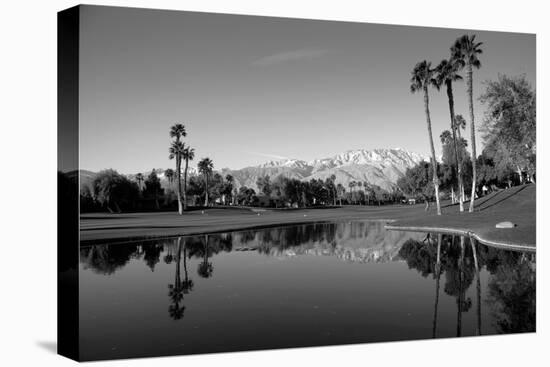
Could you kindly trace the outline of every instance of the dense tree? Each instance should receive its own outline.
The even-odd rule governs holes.
[[[437,172],[437,162],[435,154],[435,150],[433,141],[431,121],[429,107],[429,94],[428,92],[429,86],[437,86],[437,82],[434,78],[434,71],[431,67],[431,62],[423,61],[416,64],[412,72],[410,91],[414,93],[421,91],[423,92],[424,106],[426,120],[431,153],[433,176],[433,183],[435,194],[437,210],[437,214],[441,216],[441,209],[439,197],[439,180]]]
[[[530,177],[534,177],[536,166],[536,95],[524,75],[517,77],[509,77],[505,75],[499,75],[498,80],[486,82],[486,90],[480,97],[480,101],[487,106],[482,128],[484,133],[483,137],[486,148],[485,152],[500,165],[516,171],[521,184],[523,180],[523,173],[526,172]]]
[[[111,169],[107,169],[97,173],[92,182],[92,190],[95,201],[96,200],[102,205],[104,205],[111,213],[115,208],[115,211],[120,212],[122,208],[133,208],[139,196],[139,189],[136,183],[131,181],[127,178],[116,171]]]
[[[404,176],[397,180],[397,185],[401,191],[408,195],[415,197],[421,196],[427,203],[434,194],[434,186],[429,183],[434,181],[431,177],[433,170],[430,163],[423,161],[413,167],[407,169]]]
[[[261,193],[267,196],[270,196],[272,190],[271,186],[270,177],[269,175],[264,175],[266,176],[261,176],[257,178],[256,184],[258,188]]]
[[[476,161],[477,157],[476,152],[475,126],[474,117],[473,94],[473,68],[479,69],[482,66],[478,57],[482,52],[481,46],[483,42],[475,42],[475,35],[464,35],[457,39],[451,49],[452,58],[455,59],[462,68],[466,67],[466,76],[467,96],[469,108],[471,137],[471,144],[472,154],[471,158],[472,164],[472,185],[469,212],[473,212],[476,192]]]
[[[245,186],[241,186],[238,191],[236,199],[239,205],[251,206],[256,204],[258,200],[255,190],[251,188],[249,188]]]
[[[145,197],[153,199],[155,203],[155,208],[159,210],[159,201],[158,203],[159,197],[163,194],[163,190],[161,187],[160,181],[156,173],[155,169],[153,169],[145,181],[145,187],[143,193]]]

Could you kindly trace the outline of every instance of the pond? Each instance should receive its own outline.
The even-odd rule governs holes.
[[[82,359],[88,360],[297,347],[528,332],[535,332],[535,274],[536,262],[534,253],[511,252],[488,247],[459,236],[386,231],[383,222],[337,222],[290,226],[136,242],[91,245],[80,247],[80,351]]]

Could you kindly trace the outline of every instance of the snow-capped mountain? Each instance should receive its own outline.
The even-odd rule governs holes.
[[[247,167],[236,170],[225,168],[219,171],[223,176],[230,174],[234,177],[237,187],[245,186],[257,189],[256,183],[258,178],[268,175],[273,179],[280,175],[290,178],[308,181],[312,179],[326,179],[333,175],[336,177],[336,184],[342,184],[346,189],[351,181],[366,182],[371,185],[376,185],[386,190],[391,190],[395,185],[398,179],[403,176],[407,168],[411,168],[421,161],[429,159],[418,154],[399,148],[393,149],[378,149],[370,150],[360,149],[347,151],[331,157],[307,161],[296,159],[290,159],[271,161],[255,166]],[[164,187],[168,185],[168,181],[165,175],[165,169],[154,169]],[[81,171],[81,182],[91,182],[95,173],[88,171]],[[195,165],[188,168],[188,175],[193,176],[199,174]],[[135,180],[135,174],[127,174],[131,180]],[[145,178],[149,175],[150,171],[142,173]],[[87,172],[84,176],[82,172]]]
[[[313,160],[308,162],[303,160],[291,159],[267,162],[263,164],[236,170],[224,169],[223,173],[233,175],[238,186],[245,186],[255,188],[258,177],[268,175],[272,178],[281,175],[302,180],[319,179],[326,179],[332,175],[336,176],[336,184],[340,183],[346,187],[352,181],[367,182],[372,185],[377,185],[387,190],[391,190],[399,178],[403,176],[407,168],[412,167],[426,158],[418,154],[410,152],[400,148],[395,149],[351,150],[326,158]]]

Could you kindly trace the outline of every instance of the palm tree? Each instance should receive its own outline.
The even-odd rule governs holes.
[[[437,83],[433,77],[434,71],[431,67],[431,63],[424,60],[416,64],[412,72],[411,83],[410,89],[412,93],[423,91],[424,97],[424,104],[427,126],[432,158],[433,181],[435,192],[437,211],[437,215],[441,215],[441,210],[439,196],[439,181],[437,173],[437,164],[433,140],[429,106],[429,100],[428,87],[431,85],[436,85]]]
[[[358,190],[358,195],[359,193],[360,194],[362,185],[362,181],[358,181],[360,182],[357,182]],[[360,195],[359,196],[359,203],[361,206],[361,202]]]
[[[176,141],[180,141],[181,139],[181,137],[186,137],[187,135],[185,127],[183,124],[174,124],[170,129],[170,137],[172,138],[176,138]]]
[[[178,182],[178,190],[177,194],[178,200],[178,212],[181,216],[183,213],[183,205],[181,195],[181,165],[182,153],[184,149],[184,145],[181,141],[181,138],[187,136],[186,130],[183,124],[175,124],[171,126],[169,134],[171,138],[175,138],[175,140],[172,144],[170,148],[170,159],[176,158],[176,178]]]
[[[144,177],[142,173],[137,173],[135,177],[138,184],[138,186],[140,190],[142,189],[142,185],[144,180]]]
[[[364,181],[363,184],[365,195],[366,206],[370,204],[370,189],[367,181]]]
[[[465,130],[466,126],[466,121],[462,115],[459,114],[455,116],[455,128],[457,132],[459,141],[462,141],[461,130]]]
[[[451,57],[451,60],[442,60],[436,68],[437,75],[436,78],[437,84],[436,84],[438,91],[442,85],[445,84],[448,99],[449,107],[452,138],[455,155],[455,165],[457,170],[458,180],[459,204],[460,212],[464,211],[462,192],[463,179],[462,178],[462,162],[459,162],[458,151],[458,140],[456,134],[454,100],[452,84],[453,82],[462,80],[462,76],[458,73],[460,69],[460,63]]]
[[[472,189],[469,210],[469,212],[473,212],[476,188],[476,157],[475,125],[474,118],[473,95],[473,68],[479,69],[481,65],[478,55],[482,53],[481,46],[483,42],[475,42],[475,35],[470,36],[464,35],[457,39],[451,49],[452,57],[458,62],[461,67],[466,67],[466,71],[467,91],[469,108],[471,136],[472,156]]]
[[[341,207],[342,203],[342,197],[345,191],[345,190],[344,186],[340,183],[338,183],[336,187],[337,193],[338,193],[338,197],[340,205]]]
[[[168,181],[171,187],[174,179],[174,174],[175,176],[174,170],[170,169],[166,169],[165,172],[165,177],[166,177]]]
[[[336,206],[336,200],[337,194],[335,181],[336,179],[336,175],[332,174],[330,177],[330,180],[332,184],[333,194],[332,192],[333,198],[333,205]]]
[[[226,180],[228,185],[228,189],[223,191],[227,191],[229,194],[229,195],[233,196],[232,194],[232,190],[234,183],[234,178],[231,174],[227,174],[225,177],[225,181]],[[233,204],[234,202],[233,197],[232,196],[231,201]],[[225,205],[225,202],[224,203]]]
[[[184,208],[181,195],[181,179],[180,175],[181,169],[181,161],[183,153],[186,150],[184,145],[181,141],[175,140],[177,141],[173,141],[169,149],[169,159],[176,159],[176,166],[177,188],[178,210],[178,214],[182,215]]]
[[[203,158],[198,164],[198,168],[200,173],[204,175],[205,179],[205,206],[208,206],[209,181],[209,177],[213,170],[214,165],[211,159],[207,157],[208,158]]]
[[[356,185],[356,181],[351,181],[349,182],[350,192],[350,203],[353,203],[353,193],[354,193],[353,189]]]
[[[187,210],[187,183],[188,165],[189,161],[193,160],[195,156],[195,152],[193,148],[187,147],[184,151],[182,157],[184,160],[185,158],[184,180],[183,194],[184,196],[184,210]]]

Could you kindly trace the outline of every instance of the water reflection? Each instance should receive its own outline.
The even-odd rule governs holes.
[[[141,346],[144,354],[187,353],[377,341],[535,331],[536,317],[535,254],[500,250],[482,245],[471,239],[459,236],[385,231],[382,222],[352,222],[348,223],[324,223],[116,244],[103,244],[81,247],[81,318],[83,330],[88,330],[90,342],[83,350],[90,350],[90,357],[106,356],[110,358],[134,355],[136,353],[104,354],[100,322],[113,338],[120,332],[129,332],[129,320],[135,320],[137,326],[145,316],[157,324],[156,329],[166,345],[180,345],[177,338],[193,338],[186,348],[161,351],[154,346]],[[295,341],[275,336],[294,326],[304,335]],[[207,332],[212,316],[217,318],[216,324],[227,324],[218,336],[219,326]],[[137,334],[151,334],[151,326],[144,325],[133,331]],[[263,338],[243,337],[263,331]],[[240,336],[222,334],[237,330]],[[131,339],[122,339],[129,343],[140,343]],[[207,343],[222,345],[216,349]],[[160,308],[163,316],[155,314]],[[203,334],[195,334],[204,327]],[[173,323],[164,324],[163,318]]]
[[[480,268],[485,267],[491,276],[487,288],[488,294],[486,302],[490,309],[495,322],[497,333],[513,333],[534,331],[536,324],[536,299],[535,254],[501,250],[481,245],[475,239],[462,236],[442,235],[428,236],[426,241],[409,240],[401,247],[399,254],[406,261],[409,268],[417,270],[424,278],[432,274],[435,281],[435,297],[432,336],[436,338],[440,281],[441,275],[445,274],[444,292],[456,299],[456,336],[462,336],[462,316],[472,308],[473,300],[465,295],[475,279],[476,335],[482,335],[482,305]]]

